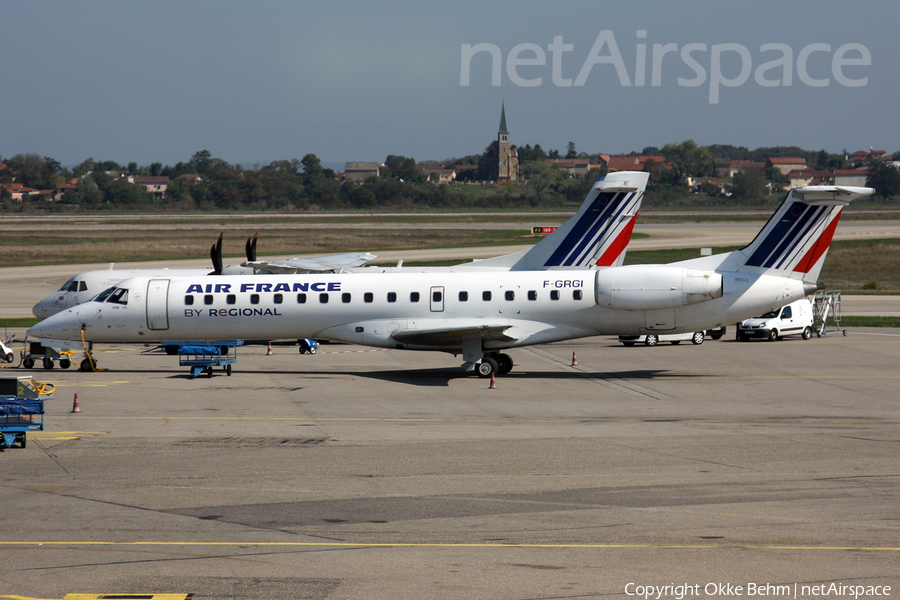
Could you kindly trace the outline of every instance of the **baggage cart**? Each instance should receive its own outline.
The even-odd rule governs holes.
[[[190,374],[193,379],[205,373],[209,377],[213,377],[213,368],[221,366],[227,376],[231,376],[232,366],[237,360],[237,346],[243,344],[242,339],[231,342],[217,342],[213,344],[209,344],[202,342],[178,342],[179,365],[190,367]]]
[[[44,400],[52,398],[53,385],[47,384],[37,384],[31,380],[31,376],[15,376],[11,377],[0,377],[0,451],[17,443],[21,449],[26,447],[27,431],[42,431],[44,422]]]

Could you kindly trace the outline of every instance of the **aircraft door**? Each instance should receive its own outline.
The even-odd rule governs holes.
[[[444,312],[444,286],[432,286],[430,289],[430,310],[433,312]]]
[[[153,279],[149,281],[146,298],[147,322],[148,329],[153,330],[166,330],[169,328],[167,312],[167,300],[169,283],[169,279]]]

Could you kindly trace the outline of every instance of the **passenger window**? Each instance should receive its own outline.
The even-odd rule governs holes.
[[[364,292],[364,302],[367,303],[372,303],[374,299],[374,295],[370,292],[366,292],[365,294]]]
[[[329,295],[326,293],[323,293],[319,294],[320,303],[324,304],[328,303],[329,299]]]
[[[395,292],[389,292],[387,295],[387,302],[392,303],[396,302],[397,296]]]
[[[345,303],[350,303],[351,301],[351,294],[349,293],[343,293],[342,296],[342,302]]]
[[[254,305],[258,305],[260,301],[260,297],[259,294],[251,294],[250,299],[250,303]]]
[[[127,305],[128,299],[128,290],[123,288],[116,288],[108,298],[106,302],[110,303],[114,303],[123,305]]]
[[[420,296],[419,292],[411,292],[410,297],[410,302],[414,303],[419,302]]]
[[[305,293],[298,293],[297,298],[297,303],[300,304],[305,304],[307,299]]]
[[[236,298],[235,294],[228,294],[226,297],[226,304],[230,305],[234,305],[236,302]]]
[[[442,302],[442,292],[438,291],[434,291],[432,297],[433,302]]]
[[[278,294],[274,294],[273,299],[274,304],[282,304],[283,302],[283,295],[279,293]]]
[[[554,301],[558,301],[560,299],[560,295],[558,290],[551,290],[550,295],[550,299]]]
[[[577,301],[578,301],[582,300],[583,294],[582,290],[574,290],[573,293],[573,299]]]
[[[213,296],[212,294],[208,294],[204,296],[204,304],[208,306],[213,304]]]
[[[492,293],[489,291],[483,291],[482,297],[484,302],[485,301],[490,301],[492,298]]]
[[[184,303],[186,306],[190,306],[194,304],[194,297],[191,295],[186,295],[184,298]],[[98,301],[102,301],[103,300],[99,297],[98,296]]]
[[[537,299],[537,291],[533,290],[529,290],[527,296],[529,301],[536,301]]]
[[[505,300],[509,301],[513,301],[515,298],[515,292],[511,290],[507,290],[505,293]]]
[[[467,302],[468,300],[468,292],[466,291],[460,291],[458,296],[460,302]]]

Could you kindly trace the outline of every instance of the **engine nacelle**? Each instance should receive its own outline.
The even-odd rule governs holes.
[[[679,307],[723,297],[723,280],[721,275],[712,271],[665,266],[647,265],[631,265],[597,270],[596,299],[598,305],[613,309],[626,310],[650,310]]]

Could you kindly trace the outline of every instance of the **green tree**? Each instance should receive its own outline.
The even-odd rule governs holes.
[[[564,172],[554,165],[544,161],[531,161],[522,165],[526,180],[535,192],[538,205],[543,205],[547,198],[547,193],[556,190],[566,177]]]
[[[386,177],[393,179],[398,179],[407,182],[421,183],[424,179],[424,176],[417,166],[415,159],[397,155],[388,155],[385,161]]]
[[[190,159],[189,164],[193,170],[194,173],[200,174],[205,176],[209,176],[212,165],[212,160],[211,153],[207,150],[202,150],[195,153]]]
[[[869,158],[866,162],[868,173],[866,181],[867,186],[875,189],[877,196],[884,198],[900,196],[900,170],[884,161],[885,160]]]
[[[732,193],[735,198],[741,200],[756,201],[765,200],[768,196],[768,192],[762,172],[757,169],[752,171],[744,171],[736,173],[733,179]]]
[[[567,150],[565,158],[568,159],[573,159],[577,157],[576,145],[573,141],[569,141],[567,145]]]
[[[661,151],[663,156],[672,163],[674,169],[682,179],[706,175],[714,171],[712,156],[707,148],[698,146],[693,140],[687,140],[679,144],[666,144]]]

